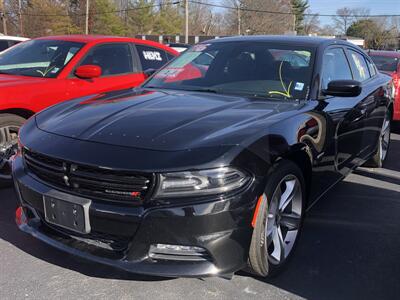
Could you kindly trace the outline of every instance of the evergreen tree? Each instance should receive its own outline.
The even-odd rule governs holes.
[[[299,34],[304,34],[304,15],[305,11],[309,8],[309,5],[308,0],[291,0],[292,12],[294,14],[295,18],[295,31]]]

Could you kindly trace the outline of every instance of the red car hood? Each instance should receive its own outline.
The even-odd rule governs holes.
[[[46,80],[55,80],[53,79],[38,77],[21,76],[4,74],[0,74],[0,88],[10,87],[17,86],[22,84],[25,85],[29,84],[42,83]]]

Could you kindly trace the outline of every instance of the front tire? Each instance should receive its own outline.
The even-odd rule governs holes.
[[[249,271],[255,275],[264,277],[274,275],[283,269],[291,256],[296,245],[301,229],[304,216],[305,206],[305,181],[302,172],[296,164],[290,161],[282,161],[273,166],[267,176],[268,180],[263,194],[261,197],[254,228],[249,253],[249,259],[248,263]]]
[[[0,117],[0,189],[11,185],[12,181],[11,168],[10,158],[16,153],[16,151],[18,140],[18,132],[20,128],[26,120],[19,116],[11,114],[1,114]]]

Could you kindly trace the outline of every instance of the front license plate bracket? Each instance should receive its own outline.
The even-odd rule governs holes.
[[[43,203],[46,222],[76,232],[86,234],[90,233],[91,230],[89,216],[89,209],[91,202],[91,200],[66,194],[64,195],[43,195]]]

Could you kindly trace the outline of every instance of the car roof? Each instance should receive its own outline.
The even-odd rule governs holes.
[[[368,53],[370,56],[378,55],[380,56],[391,57],[396,57],[400,58],[400,52],[393,51],[377,50],[372,50],[368,51]]]
[[[139,39],[127,37],[112,36],[100,35],[58,35],[56,36],[48,36],[44,37],[36,38],[36,40],[58,40],[75,42],[86,43],[95,43],[120,42],[131,42],[137,44],[143,44],[163,49],[175,54],[178,55],[178,52],[167,46],[153,41]]]
[[[344,40],[340,39],[320,37],[285,35],[252,35],[250,36],[240,36],[224,37],[212,40],[206,41],[202,43],[232,42],[249,41],[254,41],[273,42],[278,43],[302,45],[314,47],[318,47],[323,45],[336,44],[342,44],[351,46],[355,45]]]

